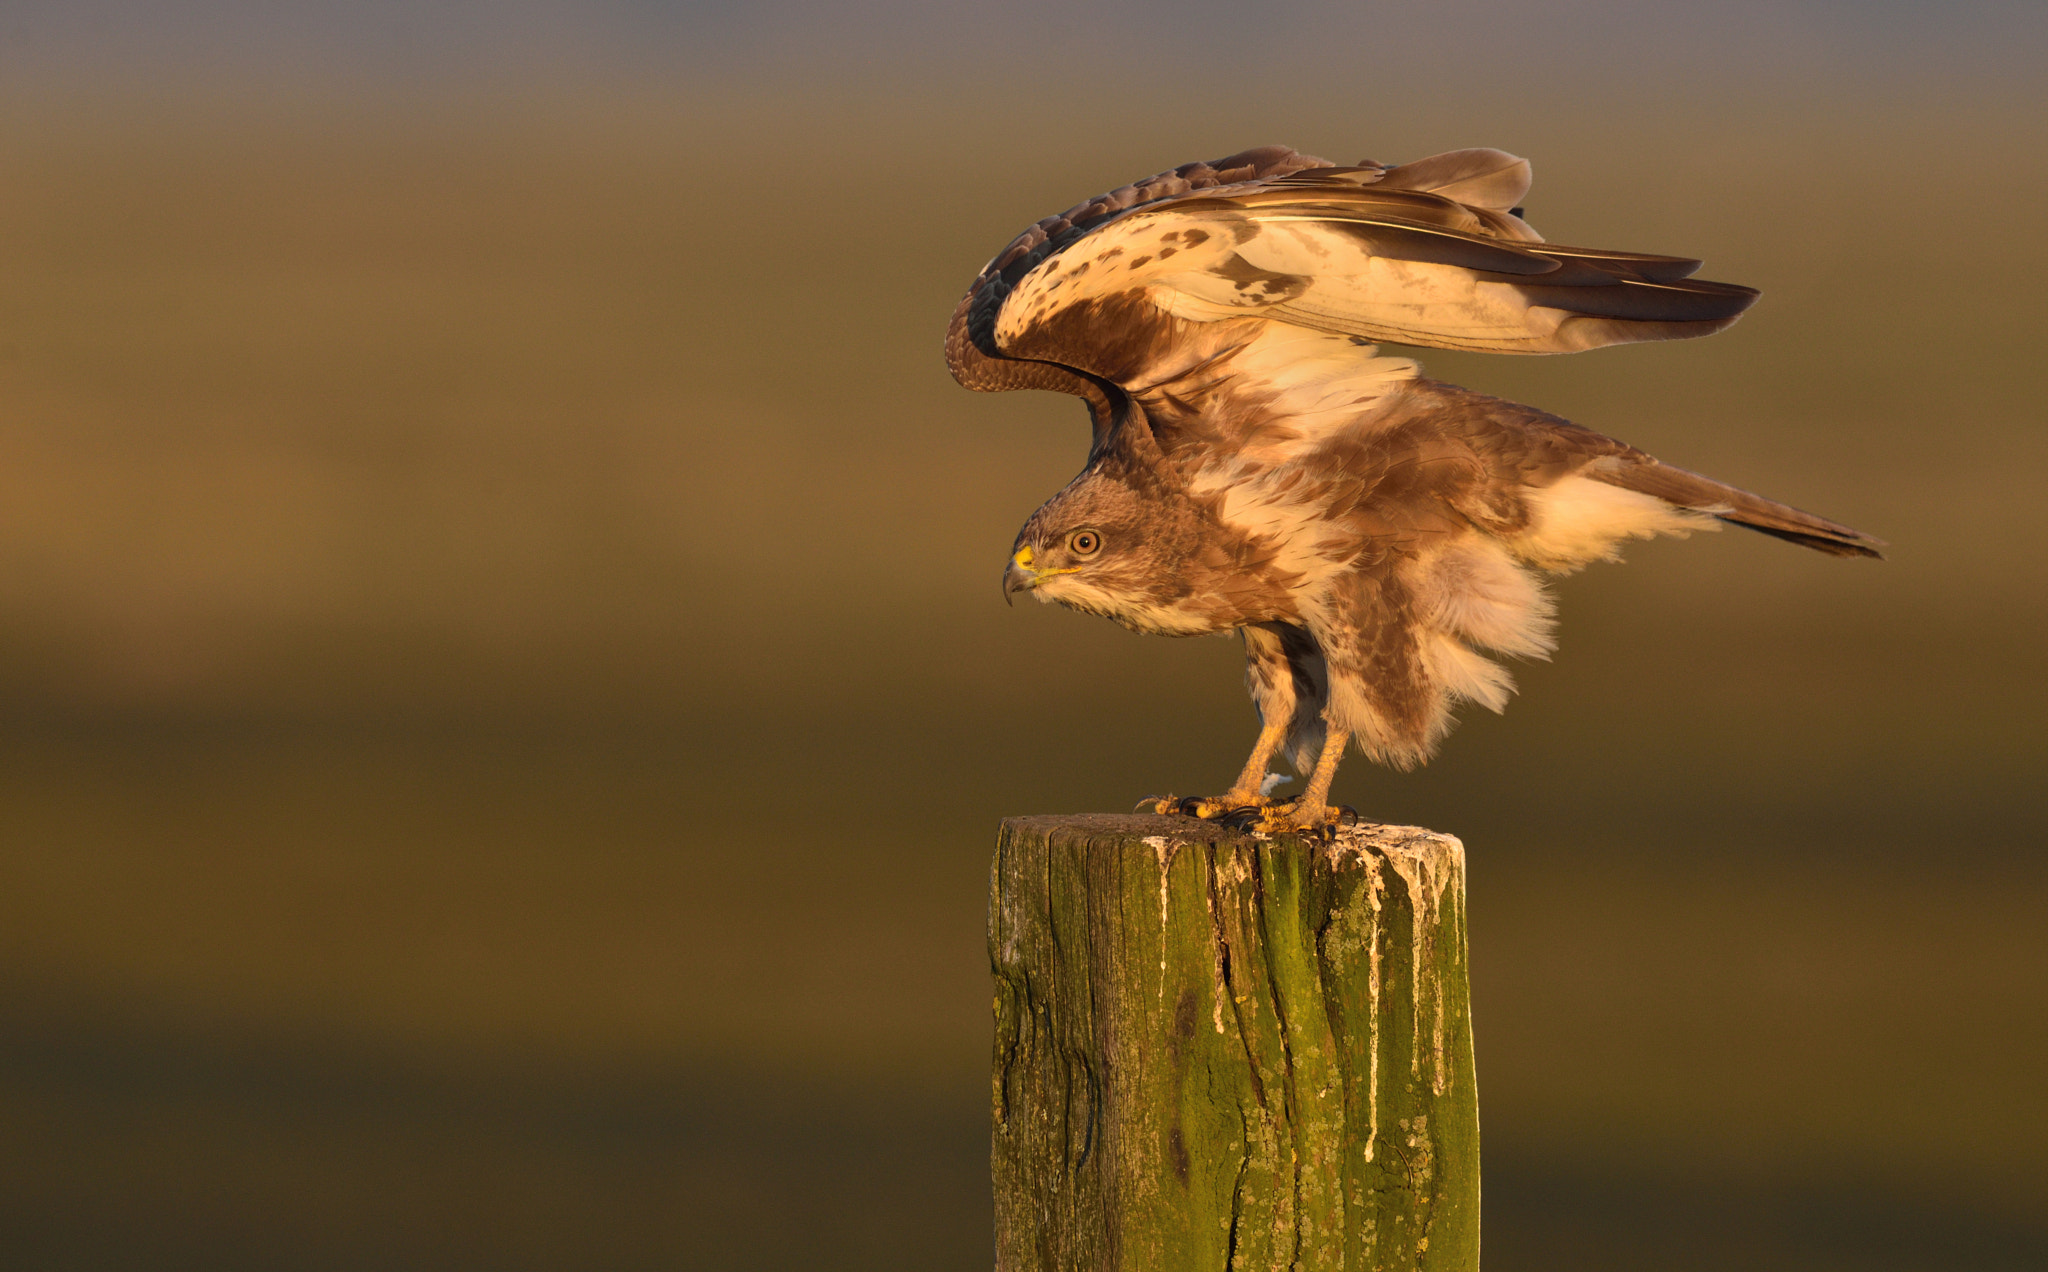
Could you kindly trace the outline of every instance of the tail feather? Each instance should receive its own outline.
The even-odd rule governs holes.
[[[1884,541],[1829,520],[1645,456],[1622,458],[1619,463],[1595,463],[1584,474],[1610,484],[1656,497],[1671,504],[1715,516],[1721,520],[1837,556],[1879,558]]]

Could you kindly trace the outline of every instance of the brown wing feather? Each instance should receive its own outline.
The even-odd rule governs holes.
[[[1104,223],[1136,208],[1215,187],[1283,177],[1312,168],[1332,167],[1328,161],[1280,145],[1247,150],[1213,161],[1186,164],[1084,201],[1058,216],[1046,217],[1016,237],[981,270],[951,316],[945,342],[946,360],[957,381],[973,391],[993,392],[1023,389],[1047,389],[1079,396],[1088,404],[1097,448],[1109,437],[1119,407],[1098,377],[1082,369],[1089,361],[1083,356],[1038,358],[998,350],[994,336],[995,321],[1013,287],[1039,264]],[[1085,330],[1075,348],[1088,339]]]
[[[1378,183],[1382,188],[1433,192],[1469,206],[1504,213],[1513,211],[1526,198],[1532,182],[1531,167],[1526,160],[1492,148],[1474,148],[1443,153],[1393,168]]]
[[[1527,162],[1494,150],[1459,151],[1392,168],[1366,162],[1342,168],[1277,145],[1176,168],[1099,196],[1028,228],[984,267],[954,315],[947,339],[948,364],[962,384],[981,390],[1045,386],[1088,399],[1101,434],[1113,386],[1160,382],[1188,365],[1191,352],[1212,358],[1247,339],[1240,319],[1256,319],[1340,337],[1503,352],[1568,352],[1612,343],[1705,335],[1732,323],[1756,298],[1751,288],[1689,279],[1697,260],[1547,244],[1515,214],[1529,183]]]
[[[1265,146],[1215,160],[1185,164],[1087,200],[1061,214],[1043,219],[1017,236],[985,266],[973,281],[949,328],[947,347],[949,365],[964,386],[993,392],[1016,385],[988,383],[992,375],[974,355],[1001,357],[993,336],[994,317],[1013,287],[1039,264],[1103,224],[1131,210],[1195,192],[1295,173],[1307,168],[1331,166],[1327,160],[1300,154],[1285,146]]]
[[[1719,519],[1837,556],[1882,558],[1883,541],[1846,526],[1662,462],[1636,451],[1619,463],[1588,468],[1587,475],[1616,486],[1654,496],[1677,506],[1709,513]]]
[[[1361,245],[1374,256],[1464,269],[1486,281],[1511,286],[1530,304],[1576,317],[1614,321],[1586,324],[1577,334],[1599,344],[1700,335],[1726,326],[1752,305],[1759,294],[1749,287],[1690,279],[1700,262],[1687,258],[1573,247],[1512,238],[1476,210],[1437,193],[1384,188],[1380,186],[1317,189],[1314,198],[1302,199],[1303,185],[1262,184],[1259,188],[1201,196],[1173,206],[1243,209],[1257,222],[1305,222],[1323,224],[1333,234]],[[1367,337],[1401,339],[1402,335],[1382,330],[1360,330]],[[1551,342],[1535,341],[1530,351],[1561,351]],[[1457,345],[1456,341],[1424,337],[1414,343]]]
[[[1836,522],[1665,463],[1621,441],[1528,406],[1438,382],[1420,382],[1409,387],[1387,422],[1390,427],[1425,418],[1434,437],[1454,442],[1475,457],[1486,479],[1436,493],[1467,519],[1495,534],[1509,535],[1525,527],[1527,492],[1551,486],[1567,476],[1579,475],[1835,555],[1880,558],[1883,541]]]

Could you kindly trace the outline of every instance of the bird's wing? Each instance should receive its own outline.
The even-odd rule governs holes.
[[[1413,374],[1413,365],[1359,346],[1379,340],[1446,348],[1523,353],[1571,352],[1616,343],[1705,335],[1731,324],[1757,297],[1751,288],[1690,279],[1697,260],[1547,244],[1518,214],[1531,177],[1527,162],[1496,150],[1462,150],[1391,168],[1367,162],[1343,168],[1280,146],[1162,173],[1037,223],[988,263],[954,315],[947,356],[957,378],[972,388],[1048,387],[1098,397],[1105,383],[1137,397],[1257,393],[1286,413],[1315,412],[1366,399],[1375,383]],[[1271,402],[1272,395],[1292,391],[1293,402]]]

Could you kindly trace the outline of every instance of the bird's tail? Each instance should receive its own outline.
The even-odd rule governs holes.
[[[1585,475],[1616,486],[1654,496],[1674,505],[1697,511],[1835,556],[1882,558],[1883,541],[1835,522],[1644,456],[1620,463],[1591,465]]]

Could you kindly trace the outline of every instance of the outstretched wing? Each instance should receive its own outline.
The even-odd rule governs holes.
[[[1464,150],[1392,168],[1366,162],[1342,168],[1277,146],[1163,173],[1039,222],[987,265],[956,312],[948,341],[949,364],[963,384],[978,389],[1061,388],[1106,407],[1103,384],[1135,396],[1183,397],[1194,388],[1231,397],[1256,394],[1286,415],[1308,415],[1366,401],[1374,383],[1414,374],[1412,363],[1373,356],[1371,341],[1515,353],[1567,353],[1610,344],[1705,335],[1731,324],[1758,294],[1750,288],[1691,279],[1697,260],[1549,245],[1518,215],[1531,178],[1527,162],[1496,150]]]

